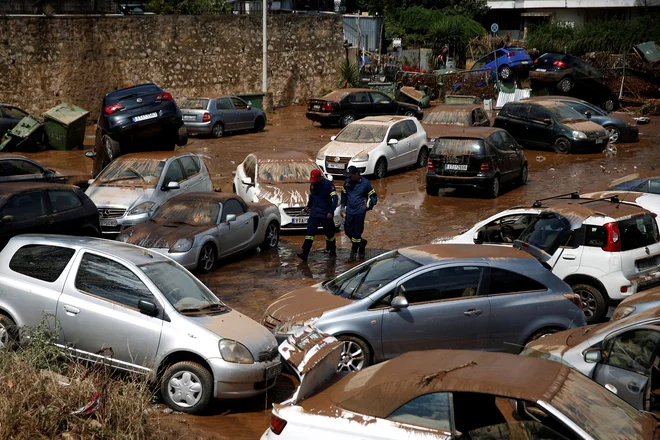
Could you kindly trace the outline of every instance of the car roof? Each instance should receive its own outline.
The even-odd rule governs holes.
[[[0,183],[0,196],[6,196],[22,192],[44,190],[50,189],[51,190],[66,190],[79,189],[77,186],[64,184],[57,184],[46,182],[7,182],[3,183]]]
[[[325,407],[336,406],[362,414],[384,418],[409,401],[421,395],[439,392],[457,392],[480,393],[535,402],[539,400],[549,402],[562,386],[571,369],[562,363],[510,354],[460,350],[431,350],[425,351],[409,352],[390,360],[347,375],[321,392],[299,403],[308,412],[322,412]]]
[[[534,257],[527,253],[516,249],[512,247],[494,246],[487,246],[472,244],[428,244],[404,248],[398,250],[399,253],[421,264],[428,264],[435,263],[442,260],[457,259],[477,259],[481,258],[488,259],[509,259],[532,260],[537,261]]]
[[[438,134],[432,137],[439,138],[451,138],[474,139],[482,139],[490,136],[494,133],[506,130],[494,127],[456,126],[451,125],[445,126],[438,124],[429,124],[439,126]]]
[[[572,101],[577,102],[588,105],[593,107],[593,105],[586,101],[576,98],[570,96],[554,95],[549,95],[547,96],[537,96],[523,99],[522,101],[527,102],[550,101]]]
[[[351,93],[358,92],[362,92],[377,91],[377,90],[362,88],[346,88],[344,89],[337,89],[329,93],[328,93],[317,99],[322,99],[327,101],[334,100],[340,101],[342,99],[347,95]]]
[[[117,93],[125,92],[127,90],[131,89],[135,89],[139,91],[139,89],[154,86],[160,88],[159,86],[158,86],[154,83],[144,83],[135,85],[132,86],[128,86],[114,90],[106,94],[106,97],[111,96]]]
[[[10,152],[0,152],[0,159],[9,159],[13,158],[28,159],[28,158],[25,156],[18,154]],[[29,159],[30,160],[32,160],[33,159]]]
[[[590,217],[607,217],[617,220],[623,220],[635,216],[650,214],[650,212],[640,206],[630,203],[619,202],[610,198],[597,199],[574,197],[575,196],[565,197],[560,196],[541,200],[535,202],[530,206],[518,206],[514,208],[522,208],[526,207],[537,208],[547,211],[553,211],[565,216],[571,215],[584,220]]]
[[[296,151],[259,151],[251,153],[257,160],[258,162],[265,161],[313,161],[311,157],[306,154],[302,152]]]
[[[142,159],[167,160],[171,158],[177,157],[190,156],[194,156],[195,154],[189,152],[175,151],[155,151],[151,152],[146,152],[132,153],[119,156],[116,160],[117,161],[123,160]]]
[[[365,123],[386,124],[390,124],[401,121],[406,120],[411,120],[415,118],[405,116],[369,116],[371,117],[366,117],[358,120],[353,123]]]

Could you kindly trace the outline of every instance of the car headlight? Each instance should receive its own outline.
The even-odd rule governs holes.
[[[354,157],[353,157],[352,161],[355,162],[364,162],[369,160],[369,154],[367,153],[359,153],[359,154]]]
[[[177,240],[173,246],[169,249],[169,252],[185,252],[189,251],[192,247],[193,243],[193,240],[188,238],[182,238]]]
[[[622,319],[632,314],[637,309],[634,307],[618,307],[613,314],[611,319],[613,320],[617,320]]]
[[[574,139],[587,139],[587,137],[585,133],[580,131],[573,131],[572,134]]]
[[[294,322],[290,323],[286,323],[280,327],[277,331],[277,333],[282,334],[289,335],[294,333],[304,327],[313,325],[318,319],[317,317],[302,321]]]
[[[229,339],[224,339],[219,342],[219,348],[222,359],[228,362],[243,364],[250,364],[254,363],[254,358],[248,349],[243,345],[236,341]]]
[[[118,241],[126,243],[128,240],[129,239],[129,235],[127,234],[120,234],[117,238]]]
[[[136,215],[148,213],[152,212],[156,206],[155,202],[148,201],[139,204],[135,206],[128,211],[128,215]]]
[[[320,149],[318,153],[317,154],[316,159],[319,160],[324,160],[325,156],[325,151],[326,153],[327,148],[323,147],[325,148]]]

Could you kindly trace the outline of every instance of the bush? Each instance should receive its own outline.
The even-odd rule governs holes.
[[[357,65],[354,63],[352,63],[348,60],[344,60],[341,65],[339,74],[341,74],[337,82],[337,86],[341,88],[350,88],[359,86],[359,73]]]

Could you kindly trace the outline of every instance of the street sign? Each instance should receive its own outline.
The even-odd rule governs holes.
[[[497,33],[499,29],[499,27],[497,23],[493,23],[490,28],[491,32],[493,33]]]
[[[402,42],[400,38],[396,38],[394,39],[393,40],[393,47],[401,47],[401,44]]]

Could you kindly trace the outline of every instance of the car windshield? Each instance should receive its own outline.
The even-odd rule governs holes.
[[[380,288],[408,273],[414,269],[422,265],[402,255],[398,251],[393,251],[382,255],[359,266],[348,271],[332,280],[326,282],[323,286],[325,289],[335,295],[341,296],[350,299],[363,299]]]
[[[153,220],[157,222],[182,223],[193,225],[203,225],[216,224],[219,215],[220,205],[218,201],[200,200],[187,200],[178,198],[174,198],[164,204],[158,209],[154,215]]]
[[[106,185],[119,186],[139,186],[156,187],[166,162],[158,159],[151,159],[121,158],[110,163],[102,172],[94,182],[94,186]]]
[[[456,125],[465,126],[470,126],[470,113],[466,111],[446,111],[442,111],[432,112],[428,112],[425,116],[423,120],[424,123],[435,124]]]
[[[520,241],[525,242],[542,250],[551,255],[555,253],[559,247],[565,245],[570,237],[571,233],[571,227],[570,222],[565,218],[551,213],[549,214],[541,214],[537,216],[523,232],[519,238]]]
[[[207,109],[208,107],[209,99],[199,98],[190,98],[183,101],[180,105],[180,109]]]
[[[207,311],[212,312],[224,311],[229,309],[220,300],[189,272],[171,261],[160,261],[156,262],[143,264],[138,266],[143,272],[156,286],[179,313],[202,313]]]
[[[451,156],[485,154],[486,154],[484,142],[480,139],[465,139],[443,138],[436,138],[432,153],[433,155]]]
[[[615,394],[575,370],[570,370],[566,379],[550,402],[551,405],[571,420],[593,438],[598,439],[621,440],[646,438],[642,435],[646,416],[641,412],[631,406]]]
[[[370,124],[352,123],[343,129],[335,139],[336,142],[359,143],[379,143],[383,141],[388,129],[387,125]]]
[[[550,360],[556,362],[572,367],[572,365],[565,361],[560,357],[547,352],[541,351],[531,348],[526,348],[519,354],[522,356],[532,357],[537,358]]]
[[[564,104],[559,104],[561,105],[556,105],[548,108],[553,115],[560,121],[573,120],[578,119],[585,120],[585,116],[581,114],[572,108]]]
[[[312,170],[318,168],[312,161],[297,161],[289,160],[285,161],[265,160],[258,163],[258,172],[259,180],[278,183],[304,183],[309,182],[309,177]]]
[[[621,238],[621,251],[624,251],[641,248],[657,243],[659,239],[658,232],[658,228],[656,222],[650,213],[645,215],[625,220],[621,220],[617,222]]]

